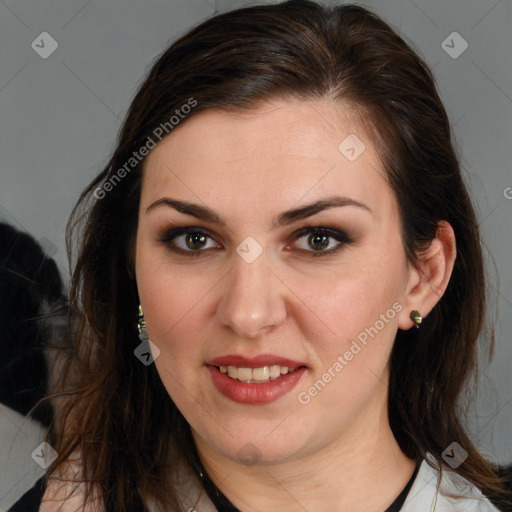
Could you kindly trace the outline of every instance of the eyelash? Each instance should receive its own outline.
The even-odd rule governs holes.
[[[326,256],[331,255],[336,252],[344,246],[353,243],[353,240],[343,231],[322,226],[306,226],[296,231],[292,236],[293,239],[298,239],[310,234],[315,235],[323,235],[329,238],[333,238],[339,242],[336,247],[325,251],[311,251],[305,250],[305,252],[311,253],[312,257]],[[158,238],[158,242],[165,244],[171,251],[176,253],[194,257],[200,256],[209,249],[189,250],[185,250],[178,247],[171,242],[180,235],[197,234],[203,235],[213,240],[209,233],[203,229],[198,227],[190,226],[188,227],[176,227],[164,232],[162,236]]]

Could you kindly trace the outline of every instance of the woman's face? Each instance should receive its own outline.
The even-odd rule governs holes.
[[[387,422],[388,361],[397,329],[410,327],[408,294],[418,277],[407,261],[402,243],[397,204],[371,140],[347,109],[327,101],[303,102],[273,102],[246,114],[207,109],[181,124],[149,154],[144,168],[136,246],[136,273],[138,288],[150,339],[161,352],[154,362],[167,391],[190,424],[196,439],[231,460],[284,461],[312,454],[351,436],[377,435]]]

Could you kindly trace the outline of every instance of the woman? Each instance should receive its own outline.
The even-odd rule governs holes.
[[[293,1],[238,10],[207,20],[174,43],[158,60],[131,105],[112,160],[81,196],[69,231],[80,241],[72,285],[75,342],[56,392],[60,402],[49,442],[59,454],[47,473],[46,493],[40,510],[165,510],[409,511],[498,510],[488,498],[505,508],[508,496],[498,476],[469,439],[456,404],[477,364],[477,341],[484,319],[484,276],[477,223],[452,146],[448,119],[427,66],[388,25],[365,9],[349,5],[326,8],[308,1]]]

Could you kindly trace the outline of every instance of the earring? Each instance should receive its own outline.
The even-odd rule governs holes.
[[[144,341],[148,339],[148,337],[146,327],[146,322],[145,322],[143,313],[141,305],[139,303],[138,310],[138,322],[137,324],[138,336],[141,341]]]
[[[410,314],[410,318],[413,320],[415,327],[419,329],[422,322],[422,318],[420,312],[416,310],[412,310]]]

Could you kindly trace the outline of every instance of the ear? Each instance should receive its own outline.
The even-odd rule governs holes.
[[[437,233],[426,252],[418,255],[418,265],[411,268],[405,296],[403,300],[404,307],[399,318],[399,328],[405,330],[409,329],[415,325],[410,316],[411,310],[418,310],[423,318],[426,317],[443,295],[448,285],[453,269],[456,257],[456,242],[453,229],[447,221],[439,221]]]

